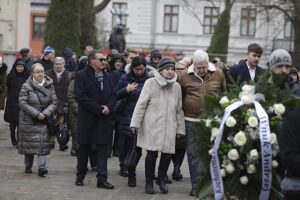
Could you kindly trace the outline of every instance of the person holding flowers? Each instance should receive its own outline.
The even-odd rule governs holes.
[[[196,178],[198,171],[198,165],[195,161],[195,155],[192,149],[192,143],[198,133],[195,131],[194,126],[200,122],[199,116],[200,116],[202,110],[205,108],[204,103],[204,96],[218,96],[225,90],[226,86],[226,82],[225,77],[222,71],[209,62],[209,58],[207,53],[202,50],[196,50],[193,54],[193,64],[188,69],[186,73],[179,78],[179,83],[182,89],[183,103],[183,108],[185,120],[187,143],[187,152],[190,175],[192,187],[190,194],[191,196],[195,196]]]

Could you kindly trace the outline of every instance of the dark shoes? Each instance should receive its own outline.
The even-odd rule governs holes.
[[[166,184],[172,184],[172,180],[169,179],[168,176],[165,176],[164,181]]]
[[[168,192],[168,188],[165,181],[163,180],[156,180],[156,184],[160,187],[161,193],[167,194]]]
[[[190,196],[195,196],[195,188],[191,188],[193,189],[190,191]]]
[[[106,181],[102,182],[99,182],[98,180],[97,184],[97,188],[110,189],[114,189],[114,186]]]
[[[128,171],[125,167],[121,167],[120,172],[120,176],[124,177],[128,177]]]
[[[84,185],[83,180],[82,180],[78,178],[76,178],[75,185],[78,186],[83,186]]]
[[[50,149],[54,149],[55,148],[55,144],[53,143],[50,144]]]
[[[181,181],[183,177],[180,171],[180,170],[179,166],[175,166],[174,169],[173,174],[172,172],[172,177],[174,180]]]
[[[68,149],[68,146],[66,145],[60,145],[59,148],[60,151],[64,151]]]
[[[12,144],[14,147],[17,146],[17,141],[14,133],[11,133],[11,140]]]
[[[32,173],[32,171],[31,167],[26,167],[25,169],[25,173],[30,174]]]
[[[113,156],[115,157],[119,157],[119,153],[118,150],[113,150]]]
[[[146,181],[145,192],[145,193],[150,194],[155,194],[155,191],[153,187],[153,181],[152,180],[150,181]]]
[[[42,177],[44,177],[45,174],[48,174],[48,170],[43,168],[40,168],[38,171],[38,175]]]
[[[97,171],[97,166],[91,166],[91,171],[96,171],[97,173],[98,169]]]
[[[136,177],[133,177],[129,176],[128,179],[128,186],[131,187],[136,187]]]

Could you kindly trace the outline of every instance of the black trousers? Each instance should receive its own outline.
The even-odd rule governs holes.
[[[130,136],[122,133],[120,133],[119,136],[118,146],[119,156],[120,167],[122,168],[125,167],[124,164],[124,160],[130,149],[133,145],[133,141],[134,141],[133,137]]]
[[[184,148],[178,148],[176,149],[175,150],[175,154],[172,155],[172,161],[174,165],[174,167],[177,166],[180,168],[183,162],[186,151],[186,149]]]
[[[158,156],[158,151],[149,151],[148,149],[147,154],[145,161],[145,169],[146,181],[149,182],[153,180],[154,176],[156,160]],[[161,155],[158,170],[158,180],[164,180],[164,179],[167,175],[167,171],[169,167],[170,162],[172,157],[172,154],[165,153],[161,153]]]
[[[96,151],[97,171],[97,178],[99,182],[105,182],[107,179],[107,153],[108,145],[104,144],[98,144],[96,147]],[[77,178],[83,180],[86,174],[87,165],[88,163],[88,159],[89,155],[92,150],[91,145],[80,145],[79,148],[77,160]]]

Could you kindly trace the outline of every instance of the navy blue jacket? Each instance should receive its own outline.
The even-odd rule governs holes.
[[[112,134],[111,118],[111,114],[116,103],[116,97],[114,93],[110,76],[108,73],[104,72],[103,83],[103,91],[101,90],[101,86],[95,77],[95,72],[93,68],[88,65],[86,68],[80,71],[76,74],[75,83],[75,97],[78,103],[77,130],[77,140],[78,144],[108,144],[111,142]],[[110,113],[109,115],[103,115],[102,112],[103,108],[100,105],[105,105],[109,107]]]
[[[120,118],[119,133],[122,134],[132,135],[132,133],[130,129],[130,124],[133,112],[140,95],[140,94],[145,82],[148,78],[147,72],[145,71],[144,75],[140,77],[135,76],[131,70],[128,74],[125,74],[121,77],[115,90],[117,95],[118,99],[126,99],[124,104],[124,108],[120,111]],[[129,93],[127,91],[127,85],[130,83],[134,83],[134,82],[138,83],[138,89],[133,91]]]
[[[248,67],[245,60],[241,63],[231,68],[229,72],[228,73],[229,77],[232,77],[234,81],[238,84],[242,84],[243,82],[247,82],[251,81],[251,78]],[[254,82],[256,83],[258,80],[259,76],[263,74],[265,71],[264,69],[258,66],[256,68]],[[231,81],[232,80],[227,80],[227,83],[230,83]]]

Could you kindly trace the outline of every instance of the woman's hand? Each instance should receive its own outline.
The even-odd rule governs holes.
[[[133,133],[133,134],[137,135],[139,130],[138,128],[132,127],[131,129]]]
[[[128,93],[137,89],[138,87],[138,83],[135,82],[131,84],[129,83],[127,86],[127,91]]]
[[[42,121],[43,120],[45,119],[45,115],[41,113],[40,112],[37,116],[38,119]]]
[[[184,135],[178,133],[176,134],[176,138],[180,138]]]

